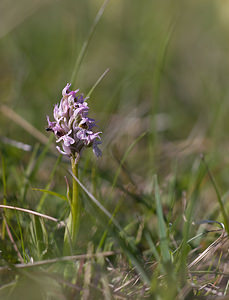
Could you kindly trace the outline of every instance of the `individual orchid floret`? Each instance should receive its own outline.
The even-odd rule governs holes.
[[[83,149],[88,147],[92,147],[94,153],[97,157],[102,155],[101,151],[98,147],[99,144],[101,144],[100,137],[101,132],[95,132],[91,130],[96,126],[95,120],[88,117],[89,107],[85,97],[81,94],[78,94],[79,90],[71,91],[70,88],[71,84],[68,83],[62,91],[62,98],[59,104],[54,105],[53,116],[55,121],[50,121],[49,116],[47,116],[48,128],[45,130],[54,132],[57,139],[56,142],[61,144],[62,148],[59,146],[56,147],[59,152],[64,155],[77,159],[79,158]]]
[[[98,147],[98,145],[102,143],[101,141],[95,140],[93,144],[93,151],[94,153],[97,157],[102,156],[102,152]]]

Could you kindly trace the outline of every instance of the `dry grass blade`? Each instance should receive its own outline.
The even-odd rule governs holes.
[[[104,273],[101,280],[102,281],[103,291],[104,299],[109,300],[111,300],[112,299],[110,290],[108,280],[106,275]]]
[[[0,208],[4,208],[9,209],[20,211],[34,215],[35,215],[42,218],[48,219],[48,220],[56,222],[63,226],[65,226],[65,222],[63,221],[61,221],[53,217],[40,213],[38,213],[38,212],[27,209],[17,207],[6,205],[0,205]]]
[[[91,282],[92,272],[92,267],[91,260],[90,260],[86,262],[84,266],[85,271],[84,272],[84,286],[82,294],[82,300],[88,300],[90,295],[90,291],[89,286]],[[91,255],[93,251],[93,245],[94,244],[90,243],[88,245],[88,255]]]
[[[224,230],[223,228],[222,233],[218,239],[216,240],[206,249],[192,262],[188,265],[188,267],[189,269],[196,265],[197,264],[202,260],[208,256],[213,255],[213,254],[224,242],[226,237],[228,237],[227,233],[225,232],[225,228]]]
[[[76,260],[89,259],[101,257],[105,257],[110,256],[117,254],[117,252],[112,251],[108,251],[106,252],[102,252],[94,254],[85,254],[69,256],[65,256],[57,258],[44,260],[26,264],[17,264],[13,265],[14,268],[19,269],[29,268],[34,267],[61,262],[72,261]],[[9,268],[4,266],[5,267],[0,267],[0,271],[3,271]]]
[[[32,146],[15,140],[8,138],[4,136],[1,136],[0,139],[1,142],[7,145],[10,145],[18,149],[20,149],[27,152],[32,151]]]
[[[9,238],[12,243],[15,250],[19,259],[21,262],[22,264],[24,261],[21,255],[15,242],[12,235],[9,227],[6,220],[5,216],[3,215],[4,220],[6,228]]]
[[[49,139],[37,129],[28,122],[6,105],[1,105],[0,107],[0,111],[7,117],[24,129],[33,136],[41,143],[46,145],[49,141]]]
[[[115,289],[114,292],[116,292],[120,291],[125,287],[129,285],[134,282],[136,282],[136,280],[139,280],[139,276],[137,274],[136,276],[127,281],[122,285]]]

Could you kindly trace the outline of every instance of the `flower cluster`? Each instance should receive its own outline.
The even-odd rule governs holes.
[[[92,147],[94,152],[97,157],[102,155],[102,151],[98,148],[98,144],[101,144],[100,137],[100,132],[93,132],[91,128],[96,127],[95,120],[88,117],[88,113],[89,109],[88,104],[86,101],[87,99],[82,94],[78,94],[79,90],[71,91],[70,88],[71,84],[67,84],[62,93],[62,98],[59,105],[57,103],[54,108],[53,115],[55,120],[54,122],[50,121],[49,116],[47,116],[48,126],[47,131],[52,131],[55,135],[57,139],[56,143],[61,143],[62,149],[58,146],[56,147],[58,151],[62,154],[67,156],[72,157],[78,160],[80,155],[82,151],[85,147]]]

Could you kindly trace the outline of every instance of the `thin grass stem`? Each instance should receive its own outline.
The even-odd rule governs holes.
[[[95,31],[96,27],[100,20],[102,16],[106,6],[108,4],[109,0],[105,0],[99,10],[97,14],[91,27],[88,35],[85,41],[84,42],[79,54],[75,63],[71,79],[71,83],[74,84],[75,84],[79,70],[80,67],[84,57],[90,41],[92,38]]]
[[[44,260],[37,261],[32,263],[26,263],[16,264],[12,265],[12,268],[21,269],[35,267],[51,264],[63,262],[73,261],[78,260],[87,259],[91,259],[100,257],[104,257],[111,256],[115,255],[119,253],[118,251],[114,252],[115,251],[105,251],[107,252],[103,252],[92,254],[84,254],[69,256],[64,256],[56,258]],[[0,267],[0,272],[9,269],[9,266],[2,266],[4,267]]]
[[[16,253],[17,253],[17,255],[21,263],[25,262],[24,261],[16,244],[14,240],[13,235],[12,235],[9,227],[6,221],[6,220],[5,216],[3,216],[5,223],[6,229],[10,240]]]
[[[90,97],[90,96],[94,90],[97,86],[99,84],[109,71],[109,69],[108,67],[98,79],[92,87],[88,93],[86,97],[86,98],[89,97]]]
[[[27,209],[22,208],[13,206],[5,205],[0,205],[0,208],[7,209],[15,210],[20,211],[31,214],[41,217],[60,224],[61,225],[65,226],[66,225],[65,222],[59,220],[55,218],[38,212]]]

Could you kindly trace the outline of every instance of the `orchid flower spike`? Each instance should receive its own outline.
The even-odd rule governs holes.
[[[56,142],[60,144],[62,148],[59,146],[56,147],[59,152],[64,155],[75,158],[77,161],[80,157],[81,153],[83,149],[88,147],[92,147],[94,154],[98,157],[102,155],[102,153],[98,146],[101,142],[100,132],[95,132],[92,130],[96,125],[95,120],[88,117],[89,107],[88,108],[87,98],[84,98],[83,94],[78,94],[79,90],[71,91],[70,88],[71,84],[68,83],[65,87],[62,92],[62,98],[59,104],[60,105],[56,104],[53,111],[54,122],[50,121],[49,116],[47,116],[48,126],[46,129],[47,131],[51,131],[55,134],[56,138]]]

